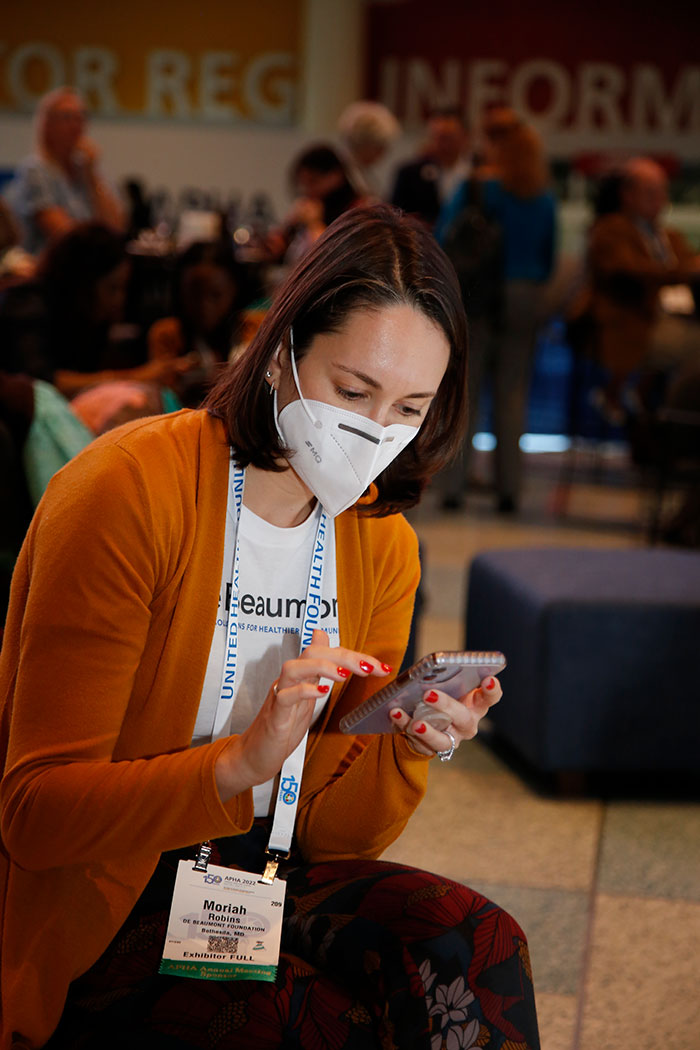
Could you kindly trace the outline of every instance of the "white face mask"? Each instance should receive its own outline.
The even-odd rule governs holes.
[[[419,427],[393,423],[385,427],[357,413],[319,401],[308,401],[302,396],[292,347],[290,354],[293,376],[299,399],[287,404],[278,415],[276,388],[274,392],[273,408],[277,429],[282,441],[295,454],[290,458],[293,469],[309,487],[330,517],[335,517],[356,502],[375,478],[388,466],[418,433]]]

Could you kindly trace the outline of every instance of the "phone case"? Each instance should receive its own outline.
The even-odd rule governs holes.
[[[343,733],[365,734],[389,732],[393,730],[388,714],[389,708],[400,707],[412,716],[420,707],[419,715],[440,729],[449,723],[428,705],[423,703],[422,698],[427,689],[433,686],[455,697],[461,696],[478,686],[483,678],[498,674],[507,664],[502,652],[435,652],[424,657],[341,719],[340,728]]]

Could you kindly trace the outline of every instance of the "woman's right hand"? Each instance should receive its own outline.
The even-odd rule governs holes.
[[[261,709],[249,727],[239,736],[231,737],[228,746],[217,758],[215,773],[220,796],[224,802],[242,791],[269,780],[279,773],[285,760],[302,741],[311,723],[316,702],[331,690],[329,685],[318,685],[321,678],[339,682],[347,680],[351,675],[385,677],[392,669],[371,656],[339,647],[331,648],[326,631],[314,630],[311,643],[297,658],[285,662],[278,680],[269,690]]]

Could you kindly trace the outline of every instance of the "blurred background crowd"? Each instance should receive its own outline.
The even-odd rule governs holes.
[[[547,353],[566,359],[566,380],[547,392],[545,408],[555,419],[539,428],[575,438],[580,433],[623,441],[640,467],[655,457],[659,421],[691,427],[700,419],[700,259],[697,232],[676,230],[668,221],[669,187],[680,166],[672,156],[617,150],[562,170],[550,154],[546,137],[525,112],[500,102],[484,103],[475,123],[458,104],[426,106],[407,147],[406,129],[386,104],[364,98],[343,106],[332,129],[290,152],[286,162],[287,202],[280,207],[261,177],[259,189],[246,197],[182,185],[179,194],[151,186],[139,171],[117,178],[101,163],[100,144],[90,130],[87,99],[72,86],[59,86],[39,97],[34,114],[34,143],[31,153],[4,171],[0,213],[0,415],[3,561],[8,572],[34,507],[52,473],[95,436],[130,418],[199,404],[217,372],[252,338],[281,278],[336,217],[360,203],[383,199],[418,217],[432,230],[456,267],[470,324],[470,423],[460,458],[434,484],[442,510],[458,513],[475,487],[492,489],[497,513],[517,514],[522,498],[522,437],[532,426],[538,384],[547,386]],[[700,545],[700,510],[693,490],[663,527],[663,539],[687,546]],[[493,449],[488,477],[473,468],[474,438],[488,433]],[[579,237],[572,243],[569,218],[562,221],[562,200],[574,192],[579,204]]]

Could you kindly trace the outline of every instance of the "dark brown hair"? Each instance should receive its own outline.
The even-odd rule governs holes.
[[[461,444],[466,418],[466,373],[467,341],[466,320],[454,269],[426,227],[386,204],[353,208],[334,222],[288,275],[250,346],[225,371],[205,402],[206,409],[223,420],[238,464],[279,471],[279,460],[286,454],[277,433],[265,372],[277,347],[289,344],[289,331],[293,327],[295,356],[298,363],[318,334],[339,331],[352,312],[405,304],[419,310],[441,328],[451,348],[446,372],[419,432],[397,459],[376,479],[377,498],[361,509],[380,516],[415,505],[427,481],[449,461]]]

